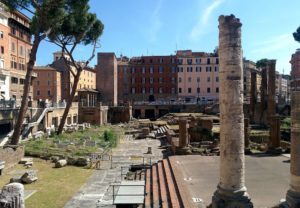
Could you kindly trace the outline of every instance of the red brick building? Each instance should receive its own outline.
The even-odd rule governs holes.
[[[118,58],[118,98],[119,102],[134,101],[164,100],[168,99],[168,100],[177,98],[177,60],[175,55],[169,56],[148,56],[136,57],[129,59],[125,57]]]

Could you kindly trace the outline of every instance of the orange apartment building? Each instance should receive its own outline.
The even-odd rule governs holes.
[[[34,90],[33,95],[33,99],[36,100],[50,100],[54,102],[59,102],[61,99],[61,73],[59,72],[55,69],[51,67],[47,66],[43,67],[42,66],[40,67],[35,67],[33,71],[37,73],[37,77],[33,82],[33,88]]]
[[[53,63],[48,66],[38,66],[33,69],[37,74],[37,78],[33,82],[33,94],[34,94],[33,98],[36,100],[44,100],[48,99],[54,102],[58,102],[63,100],[67,100],[70,94],[74,79],[73,75],[71,73],[68,69],[69,66],[75,72],[75,67],[69,62],[67,67],[65,60],[61,58],[63,54],[60,52],[54,52],[54,59]],[[94,68],[86,68],[82,71],[79,82],[77,87],[77,91],[84,89],[96,89],[96,74]],[[77,101],[77,92],[76,92],[74,101]],[[67,60],[70,58],[65,55]]]

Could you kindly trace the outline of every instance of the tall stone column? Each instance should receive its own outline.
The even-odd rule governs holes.
[[[250,122],[253,123],[255,122],[255,109],[257,101],[257,97],[256,99],[257,93],[257,76],[256,72],[252,72],[251,75],[251,87],[250,104]]]
[[[291,130],[291,152],[290,173],[290,188],[287,193],[286,197],[286,201],[289,207],[293,208],[297,208],[300,207],[300,91],[292,91],[291,104],[291,121],[292,125]]]
[[[276,114],[276,97],[275,99],[276,93],[275,94],[276,88],[276,69],[275,71],[276,60],[268,60],[267,62],[268,80],[268,111],[267,109],[268,115],[268,123],[270,126],[272,117],[273,116]]]
[[[244,126],[243,101],[243,74],[242,59],[241,34],[241,25],[240,20],[233,15],[227,16],[219,16],[219,36],[220,82],[220,94],[219,98],[220,106],[220,120],[221,124],[220,129],[220,181],[212,199],[212,207],[215,208],[231,207],[248,208],[252,208],[253,206],[246,192],[244,170]]]
[[[261,70],[261,101],[260,118],[260,122],[265,124],[266,120],[266,115],[265,117],[266,112],[265,112],[267,108],[267,101],[266,101],[268,85],[267,78],[267,71],[266,66],[263,66]]]

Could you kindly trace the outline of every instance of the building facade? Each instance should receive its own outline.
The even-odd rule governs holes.
[[[177,98],[177,71],[176,56],[143,56],[141,57],[135,57],[124,61],[119,59],[118,64],[118,89],[120,89],[120,95],[119,97],[121,101],[146,101],[171,100]]]
[[[35,67],[33,71],[37,73],[37,77],[33,82],[33,99],[36,100],[50,100],[54,102],[59,102],[61,99],[61,73],[59,72],[55,69],[51,67],[47,66],[43,67],[42,66],[38,67]]]
[[[15,100],[19,103],[22,98],[25,79],[26,71],[32,45],[31,42],[31,35],[29,27],[30,19],[19,11],[15,11],[10,14],[8,21],[8,25],[10,30],[8,39],[9,41],[9,49],[10,63],[9,67],[11,83],[10,81],[10,97]],[[32,97],[32,87],[30,87],[29,98],[30,100]]]
[[[218,100],[219,94],[219,62],[217,53],[213,53],[193,52],[190,50],[185,50],[183,51],[177,51],[176,55],[177,59],[178,79],[178,96],[187,100],[212,100]]]
[[[0,5],[0,45],[1,49],[0,58],[0,100],[8,100],[10,99],[10,95],[9,91],[10,87],[10,70],[9,72],[10,61],[9,50],[10,52],[9,43],[9,36],[10,30],[8,26],[8,20],[10,16],[10,14],[6,11],[2,5]]]

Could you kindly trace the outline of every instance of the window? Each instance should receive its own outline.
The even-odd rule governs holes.
[[[159,69],[159,73],[163,73],[163,67],[160,66]]]
[[[132,88],[131,91],[132,94],[135,94],[135,88]]]
[[[37,95],[39,96],[40,95],[40,91],[38,89],[37,91]]]
[[[161,86],[159,89],[159,93],[162,94],[163,92],[163,88]]]
[[[182,88],[179,88],[179,93],[182,93]]]
[[[11,51],[14,52],[15,52],[15,43],[11,43]]]
[[[13,26],[11,29],[11,33],[14,35],[16,35],[16,30]]]
[[[11,77],[11,83],[16,84],[18,84],[18,78],[14,77]]]
[[[183,62],[183,60],[182,59],[178,59],[178,64],[182,64]]]
[[[175,58],[172,58],[171,61],[171,63],[175,63]]]
[[[50,86],[50,81],[48,79],[48,86]]]
[[[207,77],[207,82],[210,82],[210,77]]]
[[[153,88],[149,88],[149,93],[151,94],[155,93],[154,92]]]
[[[218,71],[218,67],[216,65],[214,68],[215,70],[213,71],[217,72]]]
[[[188,93],[192,93],[192,89],[190,88],[188,88]]]
[[[24,55],[23,46],[20,46],[20,55],[23,56]]]
[[[180,76],[178,79],[179,84],[180,83],[182,82],[182,78]]]
[[[207,59],[207,64],[210,64],[210,58]]]
[[[207,93],[210,93],[210,88],[207,88]]]
[[[24,79],[20,78],[20,84],[23,85],[24,85],[25,81]]]
[[[0,61],[0,68],[4,69],[2,68],[4,68],[4,60],[2,58]]]
[[[201,59],[199,58],[197,58],[196,61],[197,64],[200,64],[201,63]]]
[[[217,87],[216,89],[216,93],[219,93],[219,88]]]
[[[172,94],[176,94],[176,89],[175,88],[171,88],[171,92]]]
[[[219,82],[219,77],[216,77],[216,82]]]
[[[145,94],[146,92],[145,88],[142,88],[142,94]]]
[[[176,77],[172,77],[171,80],[171,81],[174,85],[176,82]]]
[[[188,79],[188,82],[192,82],[192,78],[190,76]]]
[[[153,77],[150,77],[150,82],[152,85],[154,81]]]
[[[220,59],[216,58],[216,64],[219,64],[219,60]]]
[[[206,67],[206,72],[210,71],[209,70],[209,67]]]
[[[150,73],[152,74],[154,70],[153,71],[153,67],[150,67]],[[151,58],[151,60],[152,60],[152,59]]]
[[[197,93],[200,93],[200,88],[198,87],[197,89]]]
[[[4,48],[5,47],[1,46],[1,54],[4,54]]]
[[[200,77],[197,77],[197,81],[199,84],[200,80]]]
[[[163,83],[163,78],[161,77],[159,77],[159,83]]]
[[[144,75],[146,70],[145,67],[142,67],[142,72]]]
[[[135,82],[135,78],[132,78],[131,81],[132,84],[136,83]]]
[[[172,67],[171,69],[172,73],[176,73],[176,67]]]
[[[145,84],[146,80],[146,78],[144,77],[142,77],[142,83]]]
[[[135,68],[133,66],[131,69],[131,73],[135,73]]]
[[[4,37],[3,31],[0,31],[0,38],[3,39]]]
[[[48,96],[52,95],[51,94],[51,91],[49,89],[48,91]]]
[[[163,58],[160,58],[159,62],[162,63],[163,63]]]
[[[192,63],[192,59],[187,59],[187,62],[190,66]]]

